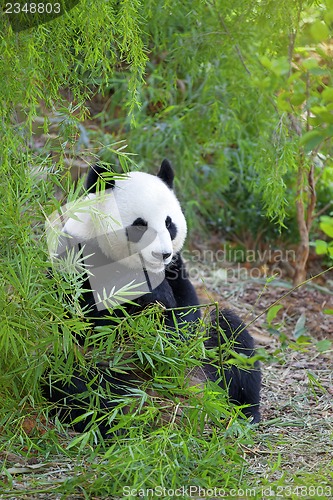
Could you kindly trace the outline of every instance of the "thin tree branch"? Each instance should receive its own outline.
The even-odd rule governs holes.
[[[234,40],[233,36],[227,26],[221,14],[219,13],[218,12],[217,16],[225,32],[230,39],[233,43],[233,46],[237,54],[239,59],[247,73],[247,74],[251,76],[251,72],[247,66],[245,62],[245,60],[240,48],[238,44],[234,42]],[[208,2],[210,5],[215,7],[215,11],[218,11],[217,7],[215,3],[216,2]]]
[[[317,218],[324,213],[331,207],[333,206],[333,201],[330,201],[330,202],[326,204],[323,208],[314,214],[314,218]]]

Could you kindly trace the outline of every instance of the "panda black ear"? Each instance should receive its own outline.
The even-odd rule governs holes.
[[[174,188],[173,187],[174,173],[170,163],[166,158],[162,162],[160,169],[157,175],[161,180],[167,184],[170,189]]]
[[[96,164],[98,165],[91,166],[86,180],[86,188],[88,192],[94,193],[96,192],[97,182],[99,178],[105,181],[105,189],[110,189],[114,188],[115,184],[115,179],[109,179],[105,178],[103,174],[111,172],[104,166]]]

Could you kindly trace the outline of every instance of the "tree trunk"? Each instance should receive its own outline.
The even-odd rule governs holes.
[[[293,284],[295,287],[306,280],[306,264],[308,259],[309,253],[309,235],[305,218],[304,202],[301,197],[296,201],[297,217],[298,226],[300,237],[300,241],[297,248],[296,252],[295,273],[293,279]]]
[[[306,280],[306,266],[309,254],[309,235],[313,219],[314,211],[316,203],[316,196],[314,174],[314,165],[312,162],[308,176],[308,180],[307,185],[308,189],[306,206],[305,210],[304,191],[304,165],[300,166],[298,171],[297,188],[296,211],[297,209],[297,220],[300,238],[300,241],[296,252],[295,273],[293,279],[293,284],[295,287]]]

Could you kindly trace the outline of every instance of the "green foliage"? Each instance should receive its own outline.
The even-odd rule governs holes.
[[[333,241],[327,242],[323,240],[317,239],[315,242],[315,247],[317,254],[322,255],[327,255],[331,258],[333,258]],[[333,217],[327,216],[322,216],[320,219],[320,228],[330,239],[333,238]]]
[[[333,257],[333,242],[332,240],[328,242],[321,239],[317,239],[314,243],[316,252],[319,255],[327,255],[331,260]],[[320,223],[319,225],[321,230],[331,239],[333,238],[333,217],[327,216],[322,216],[320,219]]]
[[[272,144],[279,153],[280,157],[276,162],[277,170],[287,180],[293,169],[298,171],[298,190],[293,189],[294,196],[301,197],[305,206],[311,206],[312,191],[316,189],[318,206],[325,209],[331,203],[333,186],[332,181],[332,125],[333,121],[332,108],[332,83],[331,60],[329,48],[329,37],[331,26],[331,4],[328,2],[319,6],[311,6],[303,13],[302,6],[298,7],[298,21],[290,35],[289,51],[283,55],[268,53],[259,58],[262,65],[266,70],[267,76],[258,83],[264,92],[273,95],[275,110],[280,117],[276,135],[276,140]],[[268,178],[267,191],[265,196],[269,197],[270,182],[274,179]],[[315,180],[306,180],[307,174],[313,176]],[[309,213],[307,224],[310,228],[311,213]],[[310,173],[314,164],[314,175]],[[265,178],[265,173],[261,171],[261,177]],[[268,203],[268,214],[272,206]],[[329,193],[326,199],[326,189]]]
[[[249,9],[245,2],[239,1],[230,6],[224,2],[201,3],[191,10],[186,1],[176,10],[158,9],[161,21],[157,27],[153,16],[148,25],[148,32],[156,43],[152,46],[145,82],[139,89],[141,107],[133,112],[137,127],[130,129],[130,119],[122,111],[126,103],[128,88],[127,80],[120,73],[110,84],[110,103],[97,116],[108,133],[92,132],[90,136],[93,144],[112,142],[117,136],[125,137],[131,150],[138,154],[138,164],[145,169],[155,169],[161,158],[167,156],[173,160],[181,182],[180,195],[184,197],[186,211],[191,227],[198,225],[198,220],[211,229],[245,240],[248,233],[267,233],[268,238],[276,237],[278,232],[267,219],[274,219],[289,226],[284,235],[295,240],[295,222],[296,173],[301,161],[301,149],[322,141],[323,133],[327,139],[331,133],[324,122],[321,130],[306,131],[306,107],[311,105],[311,114],[315,103],[330,98],[326,80],[330,81],[329,52],[314,42],[309,32],[309,25],[325,13],[325,8],[305,10],[306,4],[261,2],[256,8]],[[328,139],[322,145],[320,157],[316,157],[318,182],[318,207],[323,208],[332,195],[332,181],[325,172],[331,170],[331,147]],[[234,23],[238,15],[248,20],[245,26]],[[103,151],[104,158],[114,163],[114,157],[108,153],[106,147]],[[316,67],[310,66],[312,53],[316,53]],[[194,19],[205,18],[205,25],[195,24]],[[309,85],[309,103],[305,102],[306,85]],[[307,168],[313,157],[305,157]],[[303,130],[301,139],[298,130]]]
[[[315,147],[329,136],[330,129],[325,126],[304,132],[301,139],[289,128],[288,113],[292,112],[301,122],[306,83],[309,75],[311,94],[311,113],[324,125],[328,119],[330,102],[330,83],[325,83],[321,97],[315,87],[329,76],[329,62],[325,51],[312,35],[311,27],[323,22],[329,29],[330,7],[308,8],[313,2],[257,1],[250,5],[244,0],[229,2],[220,0],[201,2],[183,1],[176,7],[164,0],[109,2],[83,0],[66,15],[34,29],[14,34],[3,16],[1,40],[2,55],[1,70],[8,84],[2,87],[0,100],[6,119],[2,124],[5,135],[14,110],[21,109],[17,127],[28,141],[35,113],[45,115],[45,133],[49,126],[50,110],[61,113],[64,130],[60,130],[58,148],[62,158],[67,155],[70,142],[80,150],[82,143],[92,151],[101,152],[103,159],[116,162],[116,156],[108,150],[110,145],[125,138],[130,150],[138,155],[138,165],[146,169],[153,169],[166,155],[175,163],[190,225],[196,225],[199,217],[204,225],[245,239],[245,233],[260,231],[274,237],[276,231],[263,216],[263,207],[267,217],[289,224],[291,235],[293,228],[295,185],[294,174],[296,170],[299,145]],[[90,114],[101,122],[104,132],[82,128],[79,122]],[[102,92],[106,97],[105,106],[97,115],[89,99]],[[300,56],[297,71],[291,70],[291,61],[287,51],[292,49]],[[329,148],[324,163],[329,165]],[[295,42],[295,48],[290,46],[290,36]],[[46,108],[39,109],[40,100]],[[203,190],[210,195],[204,198]]]
[[[266,317],[267,324],[270,326],[272,325],[272,321],[275,320],[278,313],[283,306],[281,304],[278,304],[271,306],[268,311]]]
[[[241,454],[240,441],[246,446],[251,446],[252,440],[248,433],[235,422],[223,435],[214,431],[199,438],[192,433],[188,427],[181,429],[171,423],[163,428],[152,430],[149,434],[139,430],[133,436],[125,438],[119,437],[104,450],[87,446],[79,447],[82,442],[67,448],[65,442],[58,443],[51,431],[37,439],[24,438],[32,452],[45,455],[43,468],[25,469],[37,476],[33,481],[30,473],[31,486],[25,485],[25,495],[42,494],[83,495],[87,498],[112,496],[134,498],[137,492],[157,488],[155,492],[189,487],[198,488],[230,488],[246,487],[242,478],[245,464]],[[14,495],[16,490],[15,476],[25,471],[23,466],[11,467],[10,459],[3,465],[0,486],[2,492]],[[51,463],[62,464],[64,469],[68,469],[59,481],[59,465],[57,477],[52,473],[44,475]],[[14,448],[11,439],[6,445],[6,449],[11,448],[19,457],[22,447]],[[162,498],[168,496],[167,492]]]
[[[136,89],[145,68],[147,57],[144,46],[141,4],[137,1],[110,2],[83,0],[67,14],[51,22],[33,29],[18,33],[13,32],[5,16],[1,16],[1,73],[8,83],[1,91],[1,104],[10,116],[14,107],[20,105],[31,120],[41,98],[51,108],[61,101],[65,101],[61,96],[61,89],[67,87],[72,94],[72,102],[76,103],[71,111],[84,115],[85,109],[82,102],[92,94],[87,84],[97,83],[102,86],[108,82],[117,64],[128,64],[131,68],[131,77],[129,81],[129,87],[131,94],[130,103],[136,103]]]

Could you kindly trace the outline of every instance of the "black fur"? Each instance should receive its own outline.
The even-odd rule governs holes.
[[[167,184],[170,189],[173,189],[174,173],[170,163],[166,158],[162,162],[160,169],[157,175],[160,178]]]
[[[115,185],[115,179],[107,179],[104,175],[110,171],[105,168],[105,166],[96,164],[90,168],[87,178],[86,183],[86,188],[88,192],[94,193],[96,192],[98,179],[104,180],[105,184],[105,189],[113,189]]]
[[[224,379],[221,383],[225,382],[228,388],[229,398],[233,403],[243,405],[250,405],[242,410],[247,417],[252,417],[252,423],[258,423],[260,419],[259,405],[260,401],[261,371],[257,360],[253,365],[245,366],[243,370],[237,366],[233,365],[229,368],[224,367]],[[211,320],[212,326],[210,330],[210,337],[205,343],[206,348],[213,348],[228,343],[228,348],[237,353],[249,358],[253,357],[255,353],[254,343],[253,339],[238,316],[231,310],[225,309],[219,312],[218,323],[219,329],[217,327],[216,311],[211,312]],[[205,365],[205,371],[211,380],[216,380],[219,376],[218,370],[211,365]]]
[[[151,291],[135,300],[136,304],[127,304],[119,311],[120,315],[127,314],[132,315],[149,305],[157,302],[163,305],[168,309],[180,308],[185,310],[166,311],[165,322],[169,329],[175,329],[174,317],[178,323],[179,328],[185,322],[193,325],[192,329],[197,328],[197,321],[200,317],[200,309],[195,308],[199,303],[197,295],[191,282],[180,254],[177,254],[166,268],[164,280],[157,286],[151,285]],[[47,398],[61,408],[58,413],[63,420],[70,422],[87,411],[89,407],[89,397],[80,395],[88,392],[88,385],[90,391],[97,390],[99,386],[109,389],[112,394],[119,395],[127,395],[129,386],[133,385],[133,380],[123,375],[102,372],[97,367],[82,375],[77,370],[69,383],[58,383],[46,388],[45,393]],[[204,364],[204,371],[207,377],[214,381],[220,380],[220,384],[228,388],[230,399],[234,403],[242,405],[250,405],[242,411],[246,416],[251,417],[253,423],[259,422],[260,418],[259,407],[261,376],[259,365],[256,361],[253,366],[245,366],[241,369],[234,365],[229,368],[223,367],[224,376],[220,377],[222,372],[210,364]],[[215,312],[212,313],[210,335],[206,343],[208,350],[225,344],[228,339],[232,344],[231,349],[237,353],[250,358],[255,354],[253,340],[240,319],[231,310],[221,310],[218,317],[219,329],[215,316]],[[82,303],[89,311],[89,317],[96,326],[114,325],[107,310],[101,311],[97,309],[89,281],[88,276],[82,288],[86,290],[82,295]],[[168,161],[164,160],[158,175],[171,189],[173,181],[173,171]],[[87,181],[87,189],[94,190],[98,178],[103,172],[102,167],[94,167],[93,172],[89,173]],[[134,239],[139,236],[133,231],[145,231],[145,221],[139,218],[130,226]],[[99,404],[101,408],[111,409],[116,404],[111,400],[99,399]],[[82,421],[74,424],[75,429],[80,432],[84,430],[86,426],[90,421],[89,417]],[[102,435],[106,437],[110,429],[102,423],[99,428]],[[80,343],[84,341],[81,336]],[[115,309],[114,314],[119,314]]]

